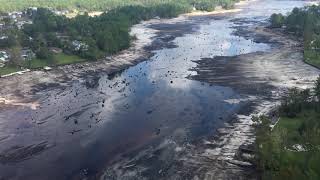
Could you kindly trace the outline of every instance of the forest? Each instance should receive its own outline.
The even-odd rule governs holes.
[[[149,6],[153,6],[161,4],[172,3],[185,6],[193,6],[200,10],[213,10],[217,6],[222,6],[225,8],[231,8],[235,1],[236,0],[125,0],[127,1],[119,0],[89,0],[91,1],[85,0],[49,0],[51,1],[43,0],[14,0],[10,1],[6,0],[0,0],[1,5],[0,8],[0,12],[7,12],[19,10],[23,10],[29,7],[38,7],[53,8],[59,10],[75,10],[73,9],[88,11],[105,11],[120,7],[127,6],[136,5]]]
[[[271,27],[276,28],[283,27],[289,33],[293,34],[298,37],[303,39],[304,55],[306,62],[315,66],[320,67],[320,6],[313,5],[313,6],[301,8],[294,8],[292,12],[289,15],[285,16],[281,14],[273,14],[270,19],[271,23]]]
[[[129,34],[130,28],[133,25],[143,20],[147,20],[156,16],[163,17],[174,17],[181,13],[189,11],[183,7],[170,4],[162,4],[162,5],[150,7],[136,6],[126,6],[114,9],[99,16],[91,17],[87,14],[79,15],[74,18],[69,19],[64,16],[55,15],[53,12],[45,8],[39,8],[36,13],[32,15],[33,24],[25,25],[21,32],[22,36],[28,36],[32,38],[32,40],[25,38],[19,38],[21,43],[25,45],[30,45],[32,50],[36,53],[38,58],[43,59],[50,59],[50,53],[48,50],[49,47],[55,47],[63,49],[64,53],[77,55],[88,60],[97,60],[107,54],[112,54],[129,47],[131,38]],[[74,42],[78,43],[78,48],[74,47]]]

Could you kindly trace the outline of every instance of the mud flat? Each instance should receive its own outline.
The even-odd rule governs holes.
[[[254,141],[254,133],[252,117],[260,115],[269,115],[278,104],[282,94],[289,88],[295,87],[302,88],[310,87],[317,74],[313,74],[315,70],[319,75],[319,71],[303,63],[302,51],[300,42],[278,31],[274,31],[263,27],[251,27],[251,29],[247,27],[245,32],[240,29],[234,33],[238,35],[253,39],[259,42],[272,43],[273,49],[268,52],[258,52],[229,57],[218,56],[213,58],[204,58],[198,61],[194,61],[199,65],[194,69],[198,74],[189,78],[213,84],[218,84],[224,86],[232,87],[240,93],[249,95],[252,99],[251,110],[243,114],[238,114],[236,120],[230,123],[226,123],[225,127],[217,130],[217,138],[206,139],[202,145],[197,145],[194,151],[197,155],[192,157],[198,161],[204,157],[211,160],[210,164],[215,164],[213,167],[217,166],[217,169],[209,168],[205,179],[217,177],[224,179],[257,179],[258,175],[255,171],[252,163],[254,152],[252,145]],[[204,150],[199,150],[199,146],[204,148]],[[185,160],[190,162],[190,157]]]
[[[0,80],[4,88],[0,90],[2,104],[0,114],[0,179],[20,180],[91,179],[123,180],[146,179],[181,179],[186,180],[207,179],[255,179],[257,175],[252,167],[250,143],[254,140],[251,124],[251,116],[268,112],[274,107],[282,93],[290,87],[309,87],[320,71],[303,63],[301,50],[297,41],[268,30],[264,26],[269,15],[274,12],[287,12],[296,6],[304,6],[304,1],[256,1],[243,6],[243,11],[226,13],[221,15],[185,16],[170,20],[152,20],[136,27],[141,36],[137,36],[141,46],[137,49],[132,48],[132,58],[129,52],[114,56],[113,61],[118,57],[128,64],[139,63],[119,73],[115,73],[123,63],[112,66],[108,61],[60,67],[49,72],[36,71]]]
[[[175,47],[174,43],[169,43],[175,38],[194,31],[191,26],[187,26],[183,23],[187,18],[185,17],[200,16],[206,15],[209,13],[201,12],[184,14],[177,18],[160,20],[154,19],[146,21],[132,27],[130,35],[138,38],[132,43],[130,48],[119,53],[98,61],[96,62],[89,62],[55,67],[52,71],[36,70],[23,73],[23,75],[16,75],[8,77],[4,77],[0,78],[0,83],[2,87],[0,90],[0,98],[21,103],[29,103],[39,98],[43,90],[61,88],[65,88],[71,85],[73,81],[86,81],[86,79],[99,74],[114,74],[120,72],[149,58],[153,55],[152,51],[163,48],[171,48]],[[236,12],[242,11],[238,8],[231,10],[218,9],[208,14],[214,15]],[[250,2],[252,1],[242,1],[241,3],[237,3],[236,7]],[[165,30],[168,25],[171,25],[170,32]],[[153,39],[158,38],[158,41]]]
[[[270,45],[271,49],[266,51],[259,51],[233,56],[217,56],[210,58],[203,58],[193,61],[198,65],[190,69],[198,73],[188,76],[189,79],[204,82],[210,86],[217,86],[230,87],[243,96],[243,98],[225,100],[232,104],[242,103],[240,110],[236,113],[226,118],[224,123],[221,127],[214,130],[214,133],[194,139],[193,141],[185,141],[181,138],[173,137],[165,141],[160,145],[146,150],[137,152],[124,156],[123,160],[119,161],[108,168],[102,176],[102,179],[190,179],[194,180],[201,179],[207,180],[220,179],[258,179],[259,175],[256,171],[253,163],[254,159],[254,152],[253,143],[255,139],[252,118],[253,116],[266,115],[276,118],[273,113],[278,104],[281,97],[291,87],[304,88],[310,87],[320,72],[319,70],[308,65],[303,62],[302,49],[300,41],[280,31],[266,28],[268,24],[255,21],[249,21],[245,18],[237,18],[232,21],[238,26],[232,27],[236,30],[232,33],[258,43],[265,43]]]

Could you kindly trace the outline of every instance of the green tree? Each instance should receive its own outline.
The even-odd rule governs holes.
[[[11,66],[21,66],[22,64],[21,50],[21,46],[19,45],[17,45],[13,47],[10,50],[10,58],[8,64]]]
[[[317,96],[318,102],[319,104],[320,100],[320,76],[319,76],[316,81],[315,84],[314,91],[316,98]]]
[[[272,14],[271,18],[270,16],[271,27],[275,28],[279,28],[283,26],[284,24],[285,17],[281,14]]]

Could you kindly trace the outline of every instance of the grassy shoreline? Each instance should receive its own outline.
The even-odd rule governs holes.
[[[17,72],[22,71],[25,69],[38,69],[43,68],[47,66],[53,67],[80,63],[87,62],[87,60],[86,60],[74,55],[68,55],[61,53],[53,56],[52,63],[47,62],[40,59],[35,58],[31,60],[23,62],[23,68],[21,67],[9,65],[0,68],[0,76],[1,76]]]
[[[317,51],[309,50],[305,50],[304,53],[304,61],[308,64],[313,66],[319,69],[320,69],[320,53],[315,52]]]

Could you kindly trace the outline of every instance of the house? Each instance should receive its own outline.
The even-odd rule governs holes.
[[[59,11],[57,10],[53,10],[53,12],[57,15],[65,15],[69,13],[69,11],[67,10],[63,10]]]
[[[6,51],[0,51],[0,61],[5,62],[7,62],[8,61],[10,56],[9,55]]]
[[[19,28],[17,29],[22,29],[22,27],[26,24],[32,24],[32,21],[30,20],[20,20],[22,21],[18,21],[14,24]]]
[[[48,49],[50,50],[50,51],[55,54],[58,54],[63,52],[63,50],[59,48],[52,47]]]
[[[73,43],[72,44],[74,51],[81,51],[79,50],[87,51],[89,47],[88,45],[80,41],[75,40],[71,42]]]
[[[14,19],[21,18],[23,14],[23,12],[19,12],[16,11],[8,13],[8,15],[10,18],[16,20]]]
[[[4,67],[5,65],[9,60],[9,56],[7,52],[5,51],[0,51],[0,67]]]
[[[35,57],[35,54],[32,50],[28,49],[22,49],[21,52],[21,58],[24,60],[30,60]]]

